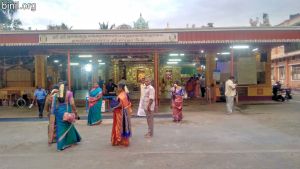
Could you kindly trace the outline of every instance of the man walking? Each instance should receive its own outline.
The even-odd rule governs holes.
[[[37,103],[38,104],[39,118],[43,118],[43,111],[45,103],[45,101],[47,94],[45,90],[40,86],[37,86],[39,87],[35,90],[34,95],[34,99]]]
[[[147,138],[149,138],[153,136],[153,116],[155,104],[154,102],[155,98],[155,90],[151,84],[150,85],[151,81],[150,78],[146,78],[145,81],[145,86],[143,100],[143,107],[146,113],[147,122],[148,126],[148,133],[144,136]]]
[[[231,77],[226,81],[225,86],[225,90],[226,102],[227,110],[227,114],[229,114],[233,113],[234,103],[234,98],[236,94],[236,84],[233,82],[234,78],[233,76],[229,76]]]

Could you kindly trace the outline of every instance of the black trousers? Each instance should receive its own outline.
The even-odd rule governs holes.
[[[205,93],[206,91],[205,87],[201,87],[201,93],[202,97],[205,97]]]
[[[40,99],[42,100],[37,100],[39,115],[39,116],[43,116],[43,112],[45,103],[45,99]]]

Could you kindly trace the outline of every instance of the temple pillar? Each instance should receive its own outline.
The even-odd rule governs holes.
[[[285,63],[285,69],[286,67],[285,72],[286,70],[285,83],[287,84],[283,84],[287,87],[291,86],[290,85],[290,79],[291,77],[289,65],[290,59],[288,58],[286,58]]]
[[[35,86],[41,86],[42,88],[46,88],[46,83],[47,79],[46,74],[47,68],[46,70],[47,61],[47,57],[44,55],[36,55],[35,57],[34,55],[35,61]]]
[[[267,54],[267,61],[265,67],[265,78],[266,86],[270,87],[272,86],[271,71],[271,63],[272,65],[271,58],[271,48],[267,48],[266,50]],[[274,74],[276,74],[275,70],[277,69],[274,69]]]
[[[159,54],[156,50],[154,53],[154,80],[155,96],[155,100],[156,110],[157,110],[159,103]]]
[[[93,83],[96,82],[100,81],[99,80],[99,65],[98,58],[95,56],[93,56],[93,63],[92,61],[93,65],[92,63],[93,72],[92,70],[93,74]]]
[[[215,61],[216,56],[216,52],[214,51],[208,51],[206,58],[206,87],[209,88],[210,93],[210,97],[209,99],[213,100],[211,101],[216,101],[216,83],[214,79],[213,78],[213,73],[216,67],[216,59]]]
[[[118,60],[114,60],[112,61],[113,67],[113,80],[116,84],[119,80],[119,72],[120,74],[119,69],[119,65],[117,64],[119,64]]]

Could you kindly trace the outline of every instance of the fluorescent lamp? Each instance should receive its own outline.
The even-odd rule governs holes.
[[[176,62],[183,61],[181,59],[169,59],[170,62]]]
[[[215,61],[218,61],[218,58],[215,58]]]
[[[232,46],[229,48],[238,49],[248,49],[250,47],[246,45],[238,45],[236,46]]]
[[[253,51],[258,51],[258,48],[256,48],[251,51],[255,52]]]
[[[176,53],[173,53],[169,54],[169,56],[178,56],[180,55]]]
[[[217,53],[217,55],[220,55],[222,53]]]
[[[89,60],[90,63],[92,63],[92,60]]]
[[[102,62],[102,60],[98,60],[98,62]]]
[[[60,61],[58,60],[54,60],[54,63],[58,63]]]
[[[181,53],[180,56],[184,56],[186,54]]]
[[[86,64],[84,67],[85,71],[90,72],[92,69],[92,64]]]
[[[93,56],[91,55],[80,55],[77,57],[84,58],[91,58]]]
[[[178,64],[178,62],[167,62],[167,64]]]
[[[70,63],[71,66],[75,66],[79,65],[79,63]]]
[[[204,53],[204,50],[202,50],[199,52]]]
[[[224,52],[222,53],[220,54],[222,55],[230,55],[230,52]]]
[[[105,65],[105,63],[104,62],[100,62],[99,65]]]

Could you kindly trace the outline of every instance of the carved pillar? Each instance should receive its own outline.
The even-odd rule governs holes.
[[[119,80],[119,65],[117,64],[119,64],[118,60],[114,60],[112,61],[113,67],[113,80],[116,84]]]
[[[46,71],[47,71],[46,67],[47,61],[47,57],[44,55],[36,55],[35,58],[35,86],[41,86],[42,88],[46,88]]]

